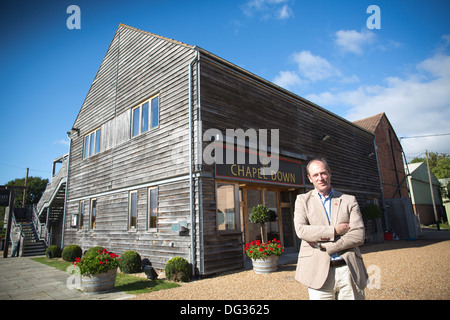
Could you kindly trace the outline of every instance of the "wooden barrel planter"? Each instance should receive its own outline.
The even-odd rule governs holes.
[[[260,274],[270,273],[276,271],[277,269],[278,260],[278,256],[273,255],[266,259],[252,259],[253,269],[255,273]]]
[[[82,288],[83,292],[90,294],[106,293],[113,290],[117,275],[117,269],[112,269],[107,272],[93,275],[82,275]]]

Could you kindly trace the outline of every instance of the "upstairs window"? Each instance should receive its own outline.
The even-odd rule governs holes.
[[[159,124],[159,96],[155,96],[132,109],[132,137],[136,136],[158,126]]]
[[[101,134],[101,128],[98,129],[88,134],[84,137],[84,158],[87,158],[91,156],[100,152]]]

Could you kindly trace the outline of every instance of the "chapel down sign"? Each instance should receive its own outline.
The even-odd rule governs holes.
[[[281,157],[277,157],[278,163],[278,171],[272,170],[265,174],[263,169],[267,167],[269,157],[259,154],[259,153],[237,148],[233,148],[235,155],[234,159],[236,160],[239,152],[243,155],[245,155],[245,161],[225,161],[225,148],[229,152],[230,148],[225,146],[215,145],[215,154],[223,157],[224,161],[215,161],[215,170],[216,178],[253,182],[273,184],[294,187],[298,187],[303,186],[302,163],[298,161]],[[256,161],[251,161],[249,160],[252,155],[256,155]]]

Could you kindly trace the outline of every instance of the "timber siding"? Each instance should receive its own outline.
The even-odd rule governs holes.
[[[154,267],[163,268],[168,259],[176,255],[189,258],[189,237],[181,237],[171,230],[172,224],[180,220],[189,221],[189,168],[188,137],[189,117],[189,63],[195,56],[195,51],[189,46],[125,26],[121,24],[117,30],[73,126],[79,133],[73,132],[70,159],[67,217],[66,221],[65,244],[77,243],[85,250],[95,245],[102,245],[119,254],[127,250],[135,250],[145,257],[150,257]],[[154,95],[159,95],[159,125],[138,136],[131,137],[131,109]],[[147,231],[147,193],[149,187],[158,187],[158,222],[156,231]],[[101,147],[99,153],[84,159],[83,154],[84,135],[101,127]],[[138,191],[138,205],[137,228],[133,231],[128,229],[129,193],[132,189]],[[79,203],[85,199],[84,230],[70,227],[70,215],[78,214]],[[89,230],[90,201],[93,197],[97,199],[97,214],[95,230]],[[171,152],[176,146],[181,152]]]
[[[197,163],[204,147],[211,142],[201,140],[207,129],[216,128],[225,134],[226,129],[278,129],[280,134],[280,155],[299,162],[325,156],[329,161],[333,176],[333,185],[336,189],[356,195],[362,205],[366,200],[380,197],[379,180],[376,158],[367,157],[374,151],[373,134],[359,127],[204,50],[120,24],[117,30],[73,126],[71,141],[64,245],[79,244],[84,250],[99,244],[118,254],[134,249],[144,258],[149,258],[155,268],[163,269],[167,261],[174,256],[181,256],[193,263],[195,273],[205,275],[243,267],[243,231],[240,227],[232,232],[217,232],[216,183],[215,166]],[[159,125],[138,136],[131,137],[132,109],[155,95],[159,95]],[[84,136],[100,128],[101,132],[100,151],[96,154],[83,159]],[[149,188],[158,188],[158,216],[156,229],[148,229],[149,201]],[[130,191],[138,194],[136,228],[129,228]],[[78,214],[81,200],[86,204],[82,229],[71,224],[71,217]],[[95,230],[89,227],[92,198],[97,200]],[[294,192],[301,193],[311,186],[304,181]],[[188,232],[181,232],[174,228],[180,223],[186,223]],[[320,137],[326,134],[331,137],[322,143]],[[190,222],[192,204],[194,225]],[[189,127],[194,135],[189,141]],[[190,168],[190,158],[196,166]]]
[[[332,183],[335,188],[345,190],[364,198],[363,194],[373,194],[373,198],[380,195],[380,185],[376,157],[369,157],[370,152],[374,152],[374,135],[367,131],[319,107],[314,104],[230,64],[226,65],[222,60],[206,56],[201,61],[201,91],[202,125],[203,129],[216,128],[224,132],[226,128],[246,130],[250,128],[257,129],[279,129],[280,139],[280,155],[288,156],[307,161],[317,157],[327,158],[332,171]],[[330,135],[326,141],[319,141],[323,135]],[[203,165],[203,169],[213,172],[213,168]]]

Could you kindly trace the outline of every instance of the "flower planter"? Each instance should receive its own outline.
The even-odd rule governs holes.
[[[107,272],[93,275],[83,275],[81,283],[82,283],[82,288],[83,292],[90,294],[106,293],[113,290],[116,279],[117,273],[117,269],[112,269]]]
[[[260,274],[270,273],[276,271],[277,269],[278,260],[278,256],[274,255],[270,256],[266,259],[252,259],[253,269],[255,273]]]

